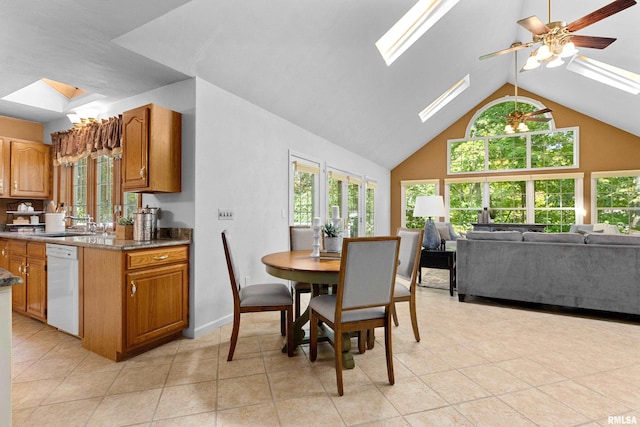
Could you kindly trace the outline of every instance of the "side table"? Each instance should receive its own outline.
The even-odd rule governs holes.
[[[450,296],[453,296],[453,291],[456,287],[456,253],[455,249],[435,250],[431,250],[423,249],[421,255],[420,260],[419,279],[418,283],[421,283],[422,279],[421,268],[432,268],[449,270],[449,284]]]

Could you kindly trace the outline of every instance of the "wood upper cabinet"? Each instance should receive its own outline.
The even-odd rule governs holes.
[[[2,184],[2,195],[12,197],[43,198],[51,198],[52,194],[52,186],[50,146],[42,143],[24,141],[10,140],[10,181],[6,183],[4,178]],[[7,157],[6,148],[6,144],[3,144],[3,155]],[[7,194],[7,184],[9,189]]]
[[[0,137],[0,197],[10,197],[10,142],[5,138]]]
[[[15,275],[22,277],[23,283],[12,288],[12,308],[16,311],[41,320],[46,320],[47,298],[46,247],[45,243],[32,242],[28,242],[20,240],[9,240],[9,247],[8,270]]]
[[[181,192],[181,127],[182,119],[181,114],[154,104],[149,104],[123,113],[123,123],[122,146],[123,150],[122,163],[122,183],[124,191],[150,193]]]

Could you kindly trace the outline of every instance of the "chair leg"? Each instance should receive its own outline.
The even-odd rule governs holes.
[[[294,354],[294,341],[293,337],[294,333],[293,328],[293,306],[290,306],[286,311],[287,323],[286,327],[287,343],[288,356],[293,358]]]
[[[339,327],[334,330],[334,343],[335,363],[337,386],[339,396],[342,396],[344,394],[343,387],[343,376],[342,372],[343,368],[342,357],[342,332]]]
[[[310,351],[309,358],[311,362],[316,361],[317,357],[318,330],[317,325],[318,320],[313,310],[310,310],[310,322],[309,320],[310,328],[310,334],[309,343]]]
[[[387,318],[387,323],[385,326],[385,348],[387,364],[388,377],[390,385],[393,385],[395,381],[394,374],[393,365],[392,342],[391,329],[390,320],[391,319]]]
[[[399,322],[398,321],[396,307],[395,303],[394,302],[392,306],[393,312],[393,318],[395,326],[397,327],[399,326]]]
[[[418,328],[416,304],[415,298],[412,298],[409,303],[410,307],[410,312],[412,325],[415,338],[417,342],[420,342],[420,337]],[[395,315],[395,310],[394,312],[394,317]]]
[[[280,316],[281,320],[280,324],[281,328],[281,335],[284,336],[286,335],[286,319],[285,310],[284,310],[280,312]]]
[[[369,349],[373,349],[375,344],[375,329],[372,328],[367,331],[367,348]]]
[[[232,361],[233,356],[235,349],[237,343],[240,323],[240,312],[234,312],[234,317],[232,333],[230,342],[230,346],[227,361]]]
[[[358,349],[360,354],[361,354],[365,353],[366,349],[366,343],[368,334],[368,330],[360,330],[362,331],[358,331]]]

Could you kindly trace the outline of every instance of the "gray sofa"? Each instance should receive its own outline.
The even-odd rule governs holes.
[[[603,234],[506,232],[468,232],[465,240],[457,240],[457,284],[459,300],[464,301],[467,295],[497,298],[511,300],[640,315],[640,236]]]

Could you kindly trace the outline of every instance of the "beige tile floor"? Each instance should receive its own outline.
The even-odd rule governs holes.
[[[13,426],[337,426],[341,425],[404,426],[607,426],[610,416],[627,416],[615,420],[640,423],[640,321],[590,316],[580,313],[505,305],[475,298],[461,304],[445,290],[418,288],[418,302],[421,342],[414,341],[406,303],[398,306],[400,326],[392,330],[396,385],[388,385],[381,330],[375,348],[363,354],[354,353],[356,368],[344,372],[345,396],[337,396],[332,348],[325,344],[320,345],[318,362],[308,361],[308,346],[299,347],[292,359],[280,352],[279,318],[277,313],[243,315],[238,346],[233,362],[226,362],[230,332],[228,325],[195,340],[180,339],[119,364],[83,350],[79,340],[25,317],[13,314]]]

